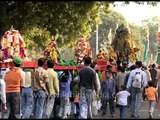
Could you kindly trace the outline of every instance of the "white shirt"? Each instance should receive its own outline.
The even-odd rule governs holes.
[[[96,74],[96,81],[97,89],[99,92],[101,88],[100,83],[99,77],[97,73]]]
[[[142,78],[143,83],[143,87],[146,87],[147,85],[146,73],[145,72],[140,69],[142,68],[137,68],[133,70],[130,72],[129,78],[127,84],[127,88],[130,88],[132,84],[133,80],[135,76],[136,72],[140,72],[142,76],[143,80]]]
[[[1,99],[2,103],[6,103],[6,85],[3,79],[0,79],[0,94],[1,92],[0,96],[1,94]]]
[[[117,103],[120,105],[127,106],[128,102],[127,104],[127,99],[129,95],[130,97],[130,93],[128,91],[124,90],[119,92],[116,94],[117,99],[118,99]]]

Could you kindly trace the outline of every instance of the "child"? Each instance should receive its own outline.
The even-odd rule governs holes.
[[[125,116],[127,106],[128,102],[127,104],[128,98],[129,95],[130,97],[130,93],[127,91],[126,90],[126,86],[125,85],[121,85],[122,90],[120,91],[116,94],[117,102],[119,106],[120,114],[120,118],[124,118]]]
[[[64,71],[61,76],[60,79],[60,96],[59,94],[60,100],[60,109],[59,114],[58,116],[63,119],[66,119],[68,115],[70,102],[69,99],[71,96],[70,89],[70,85],[72,80],[72,76],[69,70],[64,70]]]
[[[149,102],[149,118],[152,119],[153,117],[153,113],[156,102],[157,100],[158,102],[158,93],[155,87],[154,86],[154,82],[153,81],[149,81],[148,84],[148,88],[145,89],[145,94]]]
[[[111,77],[112,73],[110,71],[106,71],[106,80],[103,81],[102,84],[101,90],[102,94],[102,111],[103,111],[102,115],[106,115],[107,107],[109,101],[109,107],[111,116],[114,117],[115,115],[114,116],[115,111],[114,106],[114,96],[113,96],[115,93],[115,80]]]

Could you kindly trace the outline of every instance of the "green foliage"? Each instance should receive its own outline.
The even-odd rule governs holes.
[[[0,30],[0,34],[3,35],[5,31],[10,29],[11,25],[22,33],[25,39],[27,45],[27,49],[34,50],[38,51],[39,50],[43,51],[46,46],[48,41],[52,37],[50,36],[58,34],[60,35],[57,40],[59,47],[67,47],[74,46],[76,40],[83,36],[91,40],[95,43],[94,38],[95,40],[95,25],[99,23],[99,40],[100,42],[105,39],[108,34],[110,28],[112,28],[113,35],[117,23],[121,24],[126,22],[123,16],[117,13],[112,11],[108,11],[109,3],[113,4],[115,1],[91,1],[87,2],[83,1],[59,2],[46,1],[0,1],[0,15],[1,13],[0,22],[1,25]],[[149,4],[155,5],[156,2],[149,2]],[[138,35],[139,37],[139,33],[135,33],[134,37]],[[95,45],[91,44],[93,49]],[[138,41],[138,38],[134,40]],[[142,4],[141,2],[137,4]]]
[[[64,44],[60,43],[61,45],[60,46],[73,44],[73,42],[80,37],[85,36],[83,37],[88,37],[90,36],[91,28],[94,24],[98,24],[101,22],[99,16],[100,10],[107,10],[108,7],[110,2],[95,2],[97,1],[83,2],[76,1],[68,2],[55,2],[47,1],[49,2],[37,1],[36,2],[30,1],[20,1],[22,2],[16,1],[9,1],[4,2],[0,2],[0,10],[2,14],[0,21],[4,27],[5,28],[1,28],[1,33],[3,33],[10,28],[12,24],[16,30],[17,29],[24,32],[26,29],[31,28],[31,29],[36,26],[38,26],[43,29],[45,29],[51,33],[54,36],[57,32],[58,33],[63,36],[64,42]]]
[[[44,49],[46,48],[48,44],[47,44],[49,41],[51,37],[50,34],[50,32],[45,29],[43,29],[39,27],[34,27],[31,29],[27,29],[23,32],[25,32],[25,41],[27,48],[31,49],[35,48],[39,48],[39,47],[43,49]]]
[[[157,43],[158,45],[157,39],[158,23],[158,18],[159,17],[155,16],[154,17],[150,19],[146,19],[142,20],[143,23],[149,27],[149,49],[148,58],[150,58],[150,54],[152,53],[153,54],[153,58],[155,62],[157,55]],[[144,35],[144,26],[136,26],[132,24],[133,25],[130,25],[131,30],[132,32],[132,36],[135,42],[135,45],[139,47],[140,47],[141,50],[139,54],[140,59],[143,60],[142,55],[143,57],[144,51],[144,38],[145,40]]]
[[[159,17],[155,16],[150,19],[146,19],[144,20],[149,28],[150,35],[149,36],[149,45],[150,43],[149,50],[149,56],[152,52],[154,61],[156,61],[157,53],[158,40],[157,39],[158,25],[158,18]]]
[[[28,49],[38,49],[44,50],[45,47],[48,40],[51,36],[52,35],[60,34],[60,36],[57,40],[59,47],[68,46],[66,47],[73,46],[75,45],[76,40],[83,36],[84,37],[88,38],[91,36],[90,34],[92,30],[92,26],[96,24],[100,24],[101,22],[100,16],[100,12],[104,10],[107,11],[110,2],[101,2],[97,1],[83,2],[79,1],[65,2],[58,2],[46,1],[48,2],[40,1],[0,1],[0,11],[1,15],[0,22],[1,25],[0,32],[2,36],[6,30],[10,29],[11,25],[13,25],[14,29],[16,29],[23,33],[26,40]]]

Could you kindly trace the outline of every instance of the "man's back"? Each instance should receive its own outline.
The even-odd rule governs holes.
[[[117,82],[118,90],[122,89],[121,88],[121,85],[125,84],[124,83],[125,77],[126,79],[127,72],[123,72],[119,71],[117,74],[116,81]]]
[[[56,93],[59,93],[59,82],[57,73],[51,68],[48,68],[47,71],[49,79],[50,90],[52,95]]]
[[[22,78],[19,68],[10,68],[10,69],[7,73],[6,71],[5,77],[6,87],[6,91],[7,93],[14,92],[20,92],[20,87]]]
[[[34,74],[34,78],[32,82],[32,87],[33,91],[40,90],[41,89],[42,90],[46,90],[46,84],[45,83],[47,79],[48,81],[48,75],[46,70],[41,67],[39,67],[35,69]]]
[[[84,68],[79,72],[80,82],[80,87],[84,87],[88,89],[94,89],[94,85],[96,84],[96,75],[95,71],[91,68],[90,67],[86,67]]]
[[[142,87],[146,87],[147,86],[146,73],[145,72],[140,69],[142,68],[137,68],[133,70],[130,72],[129,78],[127,83],[127,87],[128,89],[131,85],[132,87],[132,85],[136,72],[140,72],[140,73],[142,76]]]
[[[149,71],[151,75],[151,78],[154,82],[157,74],[157,70],[155,69],[150,69]]]

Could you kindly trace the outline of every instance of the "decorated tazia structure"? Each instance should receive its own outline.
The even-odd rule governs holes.
[[[55,61],[56,64],[58,64],[58,56],[59,52],[58,51],[58,47],[57,49],[58,46],[54,37],[53,35],[52,38],[49,42],[44,52],[43,57],[43,58],[47,59],[51,59]]]
[[[58,46],[57,42],[56,42],[58,38],[56,36],[52,36],[52,38],[53,39],[49,40],[49,42],[45,50],[44,51],[43,58],[47,60],[51,59],[54,60],[56,65],[65,66],[76,66],[76,62],[75,64],[74,60],[67,60],[63,59],[62,55],[59,53]]]
[[[27,49],[23,38],[19,31],[12,28],[10,30],[6,31],[2,38],[0,42],[0,68],[4,69],[9,67],[13,66],[12,60],[15,56],[19,57],[23,59],[23,63],[22,67],[25,68],[34,68],[38,66],[37,63],[37,61],[28,61],[24,58],[27,58]],[[83,58],[86,56],[88,56],[92,58],[92,50],[89,41],[84,38],[82,38],[78,39],[75,45],[75,59],[73,60],[68,60],[64,59],[58,49],[58,45],[56,41],[55,36],[51,36],[53,37],[49,40],[45,50],[44,51],[42,55],[46,60],[50,59],[54,60],[56,64],[55,63],[54,69],[57,70],[63,70],[67,69],[70,70],[75,70],[83,67]],[[106,61],[99,62],[104,64],[98,64],[97,62],[97,66],[94,68],[97,70],[105,70],[106,68],[105,66],[109,63]],[[44,68],[47,68],[46,64],[45,63]],[[116,70],[115,71],[116,73]]]
[[[0,45],[0,57],[1,61],[13,60],[11,59],[14,57],[19,57],[23,59],[25,58],[27,53],[24,40],[19,31],[12,28],[11,29],[5,32],[1,40]]]
[[[77,64],[81,64],[83,60],[83,57],[86,56],[92,57],[92,51],[89,41],[88,41],[84,38],[80,38],[77,42],[75,48],[75,56]]]

